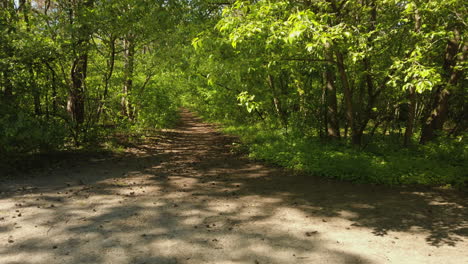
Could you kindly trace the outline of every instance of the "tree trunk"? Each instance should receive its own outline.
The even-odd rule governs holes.
[[[104,108],[106,99],[107,99],[110,81],[111,78],[113,74],[115,63],[115,57],[116,53],[115,46],[116,39],[115,37],[111,37],[109,42],[110,48],[110,57],[107,62],[107,68],[108,68],[107,72],[104,77],[104,90],[100,100],[97,113],[96,122],[100,122],[100,118],[103,108]]]
[[[457,84],[463,73],[463,69],[456,69],[455,67],[458,61],[462,62],[465,60],[468,49],[468,45],[464,44],[459,52],[459,45],[461,37],[459,29],[454,29],[454,38],[449,40],[446,48],[444,64],[444,68],[447,84],[443,87],[438,87],[437,91],[436,91],[432,110],[423,125],[421,133],[420,143],[423,144],[433,140],[437,135],[437,131],[441,131],[448,115],[448,101],[451,93],[450,89]]]
[[[79,56],[74,59],[73,64],[71,71],[71,87],[69,91],[67,106],[67,110],[73,122],[77,124],[81,124],[84,122],[85,110],[85,94],[84,83],[86,79],[87,72],[87,68],[88,56],[86,51],[85,53]]]
[[[409,93],[408,97],[409,99],[408,112],[407,121],[404,138],[404,146],[406,147],[410,145],[412,136],[413,134],[413,130],[415,117],[416,101],[416,94],[415,87],[411,86],[408,91]]]
[[[273,104],[275,107],[276,112],[278,117],[280,121],[282,126],[286,128],[287,126],[287,121],[285,117],[282,105],[280,99],[279,100],[277,93],[278,95],[277,89],[276,91],[275,81],[272,75],[270,73],[268,76],[268,83],[272,92],[273,96]]]
[[[337,114],[337,100],[336,93],[335,78],[333,69],[330,65],[326,65],[325,74],[326,97],[327,99],[327,119],[328,123],[327,130],[327,134],[330,138],[334,139],[338,139],[340,137],[339,124]],[[326,60],[332,60],[332,56],[329,43],[325,44],[327,50],[326,53]]]
[[[361,138],[356,128],[355,123],[354,116],[352,99],[352,95],[348,79],[345,68],[343,59],[343,55],[339,51],[335,51],[336,58],[337,60],[337,64],[343,88],[346,108],[345,110],[346,116],[351,132],[352,143],[356,145],[361,145]]]
[[[415,117],[416,107],[416,93],[415,88],[413,85],[409,87],[408,93],[409,105],[408,112],[407,121],[404,138],[404,147],[408,147],[411,142],[411,139],[413,135],[413,130]],[[416,34],[420,34],[421,22],[421,18],[419,14],[418,9],[416,9],[414,14],[415,26],[414,30]]]
[[[51,74],[51,80],[52,98],[52,114],[55,115],[57,111],[57,96],[56,77],[56,73],[55,71],[50,64],[46,62],[45,64],[49,70]]]
[[[328,124],[327,111],[326,92],[327,87],[326,86],[326,79],[327,79],[326,75],[326,71],[324,71],[323,74],[322,78],[322,82],[323,86],[322,85],[321,102],[321,111],[320,115],[323,121],[321,127],[319,127],[319,136],[322,138],[326,136],[327,134]]]
[[[85,121],[85,84],[87,75],[88,55],[88,51],[89,41],[92,33],[89,27],[85,23],[79,27],[76,33],[76,37],[74,41],[74,49],[73,51],[75,55],[73,59],[70,75],[71,82],[68,96],[67,109],[72,121],[76,124],[76,129]],[[93,0],[88,0],[81,2],[77,2],[74,10],[70,9],[70,24],[78,23],[82,23],[83,15],[82,16],[83,9],[90,8],[93,4]]]
[[[40,115],[42,114],[41,105],[40,95],[41,95],[39,88],[35,80],[34,71],[32,68],[32,65],[28,65],[30,73],[30,89],[32,89],[33,98],[34,104],[34,109],[35,115],[39,116]]]
[[[134,62],[135,46],[132,37],[127,37],[124,41],[124,81],[122,91],[122,97],[121,101],[122,115],[128,117],[131,121],[134,118],[132,109],[132,105],[129,98],[133,87],[133,80]]]
[[[370,120],[372,119],[373,109],[378,96],[380,92],[375,90],[374,79],[372,73],[372,58],[370,54],[366,54],[363,60],[363,64],[364,72],[363,70],[364,83],[360,85],[360,90],[357,111],[355,108],[355,130],[353,138],[358,144],[362,144],[362,138]],[[369,14],[370,20],[368,32],[371,32],[367,39],[366,47],[370,50],[374,49],[375,30],[377,22],[377,9],[375,1],[370,1],[365,3],[361,3],[370,6]],[[367,104],[364,105],[366,92],[367,94]]]

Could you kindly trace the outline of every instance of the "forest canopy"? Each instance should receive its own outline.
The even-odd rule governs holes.
[[[392,184],[442,184],[465,185],[467,181],[468,150],[467,146],[468,112],[466,65],[468,48],[466,28],[467,5],[461,0],[298,0],[294,1],[136,0],[0,0],[0,157],[4,160],[21,155],[80,148],[103,143],[116,132],[130,134],[149,129],[172,127],[177,121],[179,108],[183,106],[214,122],[223,123],[226,132],[241,137],[242,147],[252,157],[325,176],[356,181]]]

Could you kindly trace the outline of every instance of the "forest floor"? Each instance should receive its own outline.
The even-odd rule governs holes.
[[[52,168],[10,179],[3,179],[0,186],[0,264],[61,263],[126,263],[130,264],[201,263],[206,264],[249,263],[253,264],[282,263],[468,263],[468,200],[465,195],[454,191],[412,187],[390,187],[349,183],[323,179],[250,160],[232,150],[233,139],[217,132],[213,126],[205,123],[184,110],[180,124],[174,129],[162,131],[133,146],[129,146],[123,154],[101,154],[76,156]]]

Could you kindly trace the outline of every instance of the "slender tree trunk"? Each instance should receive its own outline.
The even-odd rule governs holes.
[[[56,73],[55,71],[49,63],[45,63],[47,67],[50,71],[51,75],[51,80],[52,98],[52,114],[55,115],[57,111],[57,96],[56,77]]]
[[[56,76],[55,71],[52,71],[52,114],[55,115],[56,115],[57,111],[57,93],[56,80]]]
[[[337,60],[337,64],[343,88],[346,108],[345,110],[346,116],[351,132],[352,143],[356,145],[361,145],[361,139],[355,125],[353,106],[351,88],[350,90],[349,81],[346,72],[344,64],[343,56],[340,51],[335,51],[336,58]]]
[[[333,68],[329,65],[326,65],[325,76],[326,95],[327,101],[327,119],[328,123],[327,130],[327,134],[330,138],[334,139],[338,139],[340,136],[338,117],[336,92],[335,79]],[[329,43],[325,44],[327,50],[326,53],[326,60],[332,60],[333,56],[330,49],[331,48]]]
[[[85,112],[85,94],[84,83],[86,79],[87,71],[87,67],[88,57],[87,53],[86,53],[79,56],[74,59],[73,64],[70,75],[71,75],[71,87],[69,91],[67,106],[67,111],[68,111],[73,122],[76,122],[76,124],[81,124],[84,122]]]
[[[73,59],[70,74],[71,83],[68,96],[67,109],[72,121],[76,124],[76,131],[80,125],[84,123],[85,117],[85,85],[87,74],[89,39],[90,41],[91,34],[89,26],[85,25],[80,25],[79,29],[75,32],[74,53],[75,55]],[[90,8],[93,4],[93,0],[87,0],[82,2],[78,2],[75,7],[75,10],[70,9],[70,24],[78,23],[82,23],[81,19],[83,19],[82,15],[83,9]]]
[[[115,57],[116,53],[115,46],[116,39],[115,37],[111,37],[109,42],[110,48],[110,56],[107,62],[108,71],[104,77],[104,90],[100,100],[97,113],[96,122],[99,122],[102,111],[105,105],[105,101],[107,100],[108,92],[109,88],[110,80],[113,74],[115,63]]]
[[[407,121],[404,138],[404,146],[407,147],[411,143],[411,139],[413,135],[413,131],[416,111],[416,93],[415,88],[412,84],[408,90],[408,93],[409,105],[408,112]],[[421,22],[421,17],[420,17],[418,9],[416,9],[414,14],[415,26],[414,30],[416,34],[420,34]]]
[[[372,74],[372,58],[370,54],[366,54],[362,61],[364,70],[363,73],[364,80],[360,86],[359,101],[358,99],[359,104],[355,109],[355,119],[354,123],[356,128],[355,127],[354,137],[356,142],[362,143],[363,134],[367,127],[369,122],[372,118],[373,113],[373,109],[379,93],[375,88],[374,82],[374,78]],[[371,34],[368,36],[366,45],[369,50],[374,49],[375,30],[377,22],[377,9],[375,1],[372,0],[361,3],[370,7],[369,12],[370,21],[368,30]],[[366,96],[367,94],[367,104],[364,104]]]
[[[416,94],[415,87],[411,86],[408,91],[408,97],[409,101],[408,110],[407,122],[404,137],[404,146],[406,147],[410,145],[413,132],[415,118],[416,100]]]
[[[121,101],[122,115],[127,117],[132,121],[134,117],[133,114],[133,108],[131,103],[129,97],[132,91],[133,85],[134,58],[135,50],[135,46],[132,37],[127,37],[124,41],[124,81],[122,91],[123,95]]]
[[[33,89],[32,94],[33,92],[34,109],[35,115],[40,116],[38,115],[42,115],[41,102],[41,97],[40,99],[41,93],[38,86],[37,85],[35,80],[34,71],[33,72],[32,67],[31,65],[30,74],[31,78],[30,83],[30,88]]]
[[[278,97],[274,79],[272,75],[270,73],[268,76],[268,83],[272,91],[273,97],[273,104],[274,104],[277,115],[280,121],[282,126],[285,127],[287,126],[286,121],[282,108],[281,102],[279,98]]]
[[[326,136],[327,134],[328,124],[327,111],[326,92],[327,87],[325,86],[327,85],[326,82],[327,77],[326,76],[326,71],[324,71],[323,74],[322,79],[322,83],[321,104],[321,117],[323,121],[321,127],[319,127],[319,136],[322,138]]]
[[[360,122],[359,127],[356,123],[356,127],[358,127],[356,137],[362,139],[363,134],[369,123],[372,117],[373,108],[380,93],[380,92],[375,90],[374,80],[370,73],[371,69],[371,65],[370,58],[366,57],[363,61],[364,68],[365,72],[364,74],[367,91],[367,104],[364,110],[360,109]],[[363,103],[364,99],[359,101]],[[372,135],[374,134],[369,134]]]

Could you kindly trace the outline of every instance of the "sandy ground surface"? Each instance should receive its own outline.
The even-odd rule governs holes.
[[[187,112],[183,112],[181,123],[176,129],[163,131],[141,144],[127,149],[126,154],[118,156],[106,155],[76,159],[64,166],[2,182],[0,186],[0,264],[65,263],[159,264],[172,263],[214,263],[218,264],[237,263],[263,264],[272,263],[468,263],[468,217],[466,196],[454,192],[411,188],[397,188],[353,184],[321,179],[249,160],[231,151],[232,139],[222,135]]]

